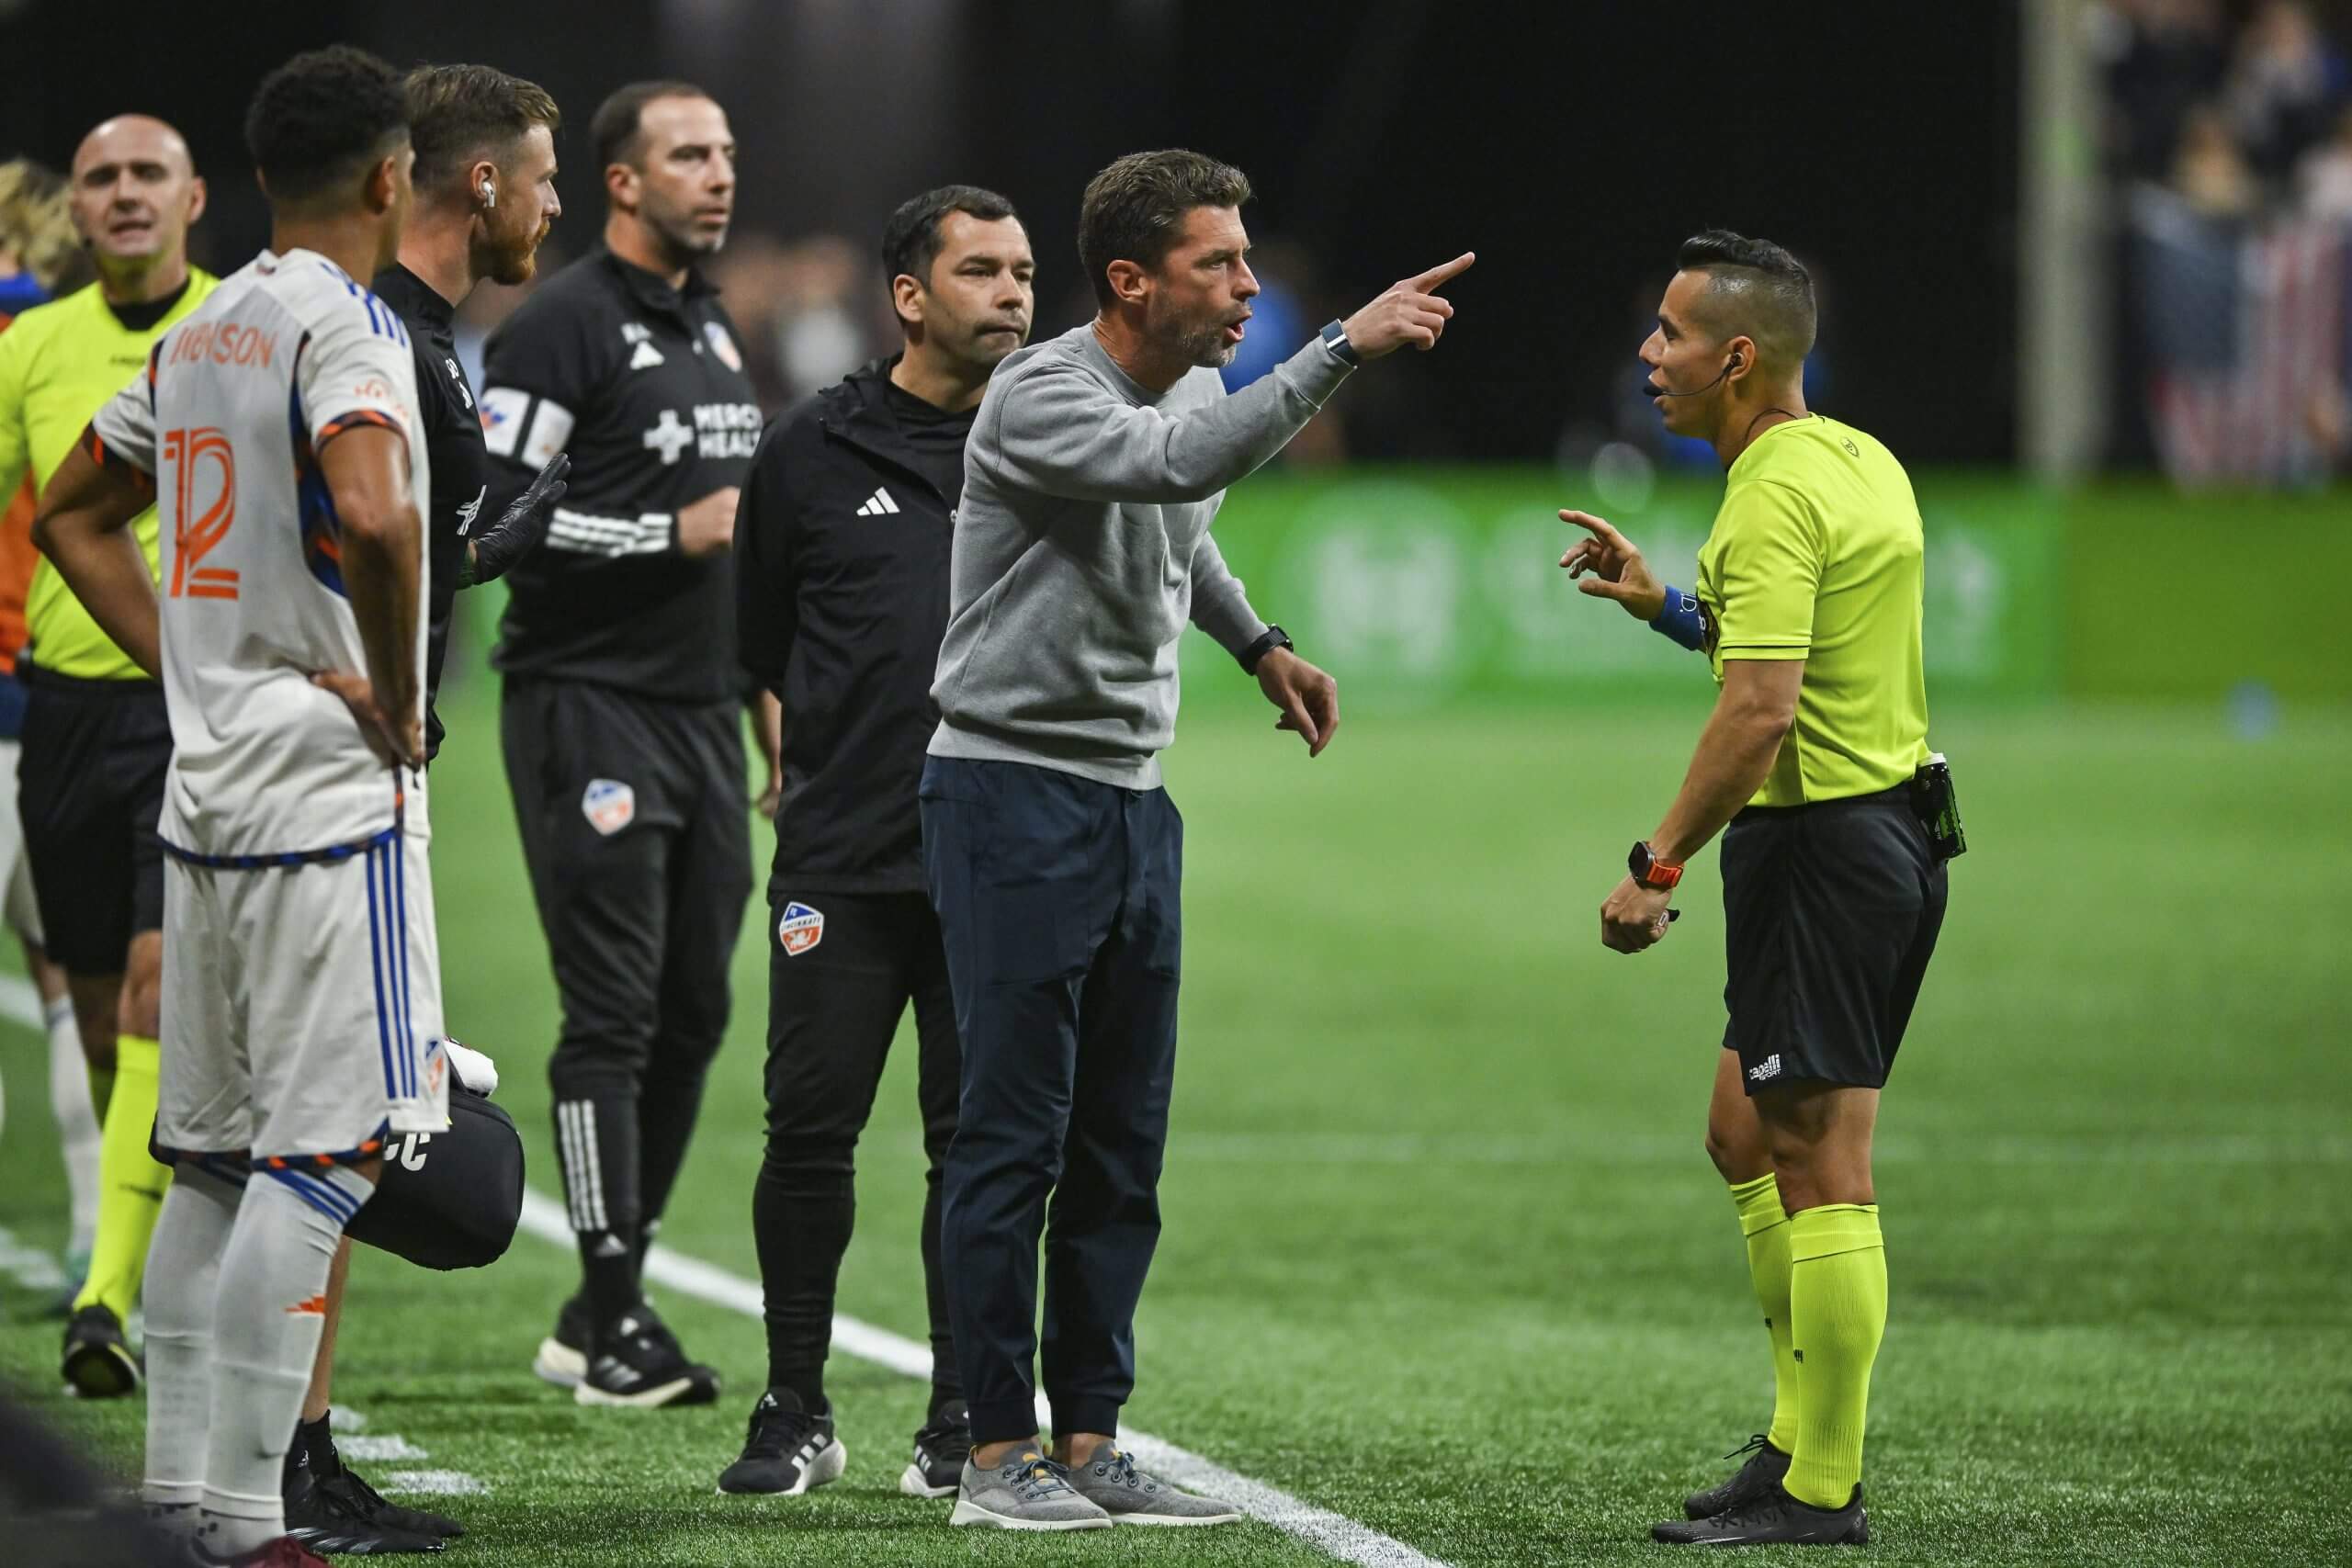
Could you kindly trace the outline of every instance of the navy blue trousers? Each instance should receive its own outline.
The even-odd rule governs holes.
[[[920,785],[927,880],[940,920],[962,1054],[961,1107],[944,1172],[942,1252],[953,1334],[976,1444],[1009,1440],[1036,1433],[1034,1371],[1040,1371],[1057,1431],[1113,1433],[1134,1382],[1133,1316],[1161,1227],[1157,1196],[1172,1088],[1181,952],[1182,820],[1164,790],[1131,791],[1034,765],[930,758]],[[1045,1256],[1042,1346],[1037,1330],[1040,1237]]]

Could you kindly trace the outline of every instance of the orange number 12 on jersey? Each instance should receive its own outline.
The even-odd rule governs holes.
[[[213,427],[174,429],[164,434],[164,452],[166,462],[175,465],[175,549],[170,595],[233,599],[238,596],[238,573],[234,570],[199,565],[205,556],[224,538],[233,521],[235,494],[234,457],[224,432]],[[199,515],[195,513],[200,468],[209,461],[219,468],[219,491]]]

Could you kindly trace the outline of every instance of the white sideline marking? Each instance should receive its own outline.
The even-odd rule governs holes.
[[[0,1272],[29,1291],[49,1294],[62,1290],[67,1281],[58,1260],[44,1250],[20,1243],[8,1229],[0,1226]]]
[[[420,1461],[431,1457],[426,1450],[413,1444],[397,1433],[379,1436],[350,1436],[337,1438],[335,1448],[344,1459],[371,1461]]]
[[[384,1472],[377,1485],[379,1491],[389,1494],[413,1494],[444,1495],[486,1495],[491,1489],[475,1476],[461,1472],[426,1469]]]
[[[1336,1559],[1365,1568],[1448,1568],[1443,1563],[1357,1521],[1241,1475],[1164,1439],[1129,1429],[1121,1440],[1147,1466],[1184,1485],[1204,1489]],[[763,1291],[757,1282],[656,1244],[648,1251],[645,1278],[668,1288],[756,1319],[763,1314]],[[880,1327],[838,1314],[833,1321],[832,1344],[842,1351],[909,1377],[927,1379],[933,1368],[929,1348]],[[526,1190],[520,1228],[568,1249],[575,1244],[567,1213],[561,1204],[537,1192]],[[1043,1395],[1038,1400],[1040,1426],[1050,1425]]]

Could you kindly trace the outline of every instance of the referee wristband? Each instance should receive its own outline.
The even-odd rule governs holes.
[[[1704,648],[1704,625],[1697,597],[1668,585],[1664,591],[1664,605],[1659,615],[1647,623],[1651,627],[1688,649],[1697,651]]]

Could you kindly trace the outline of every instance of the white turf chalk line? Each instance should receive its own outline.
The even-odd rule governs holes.
[[[1217,1496],[1339,1561],[1367,1568],[1450,1568],[1445,1563],[1352,1519],[1227,1469],[1212,1460],[1147,1433],[1128,1429],[1122,1441],[1148,1467],[1171,1481]],[[645,1273],[654,1283],[756,1319],[763,1317],[763,1294],[757,1282],[656,1244],[648,1254]],[[845,1353],[909,1377],[927,1380],[932,1371],[929,1347],[850,1316],[834,1317],[833,1345]],[[386,1472],[378,1483],[383,1491],[454,1495],[482,1494],[490,1489],[472,1475],[440,1469]],[[536,1191],[526,1191],[520,1228],[568,1250],[575,1244],[563,1205]],[[42,1021],[38,993],[27,978],[0,975],[0,1014],[38,1030]],[[426,1454],[392,1433],[368,1439],[342,1439],[354,1458],[423,1459]],[[367,1425],[364,1415],[337,1407],[337,1427],[356,1433]],[[6,1260],[23,1269],[37,1253],[9,1254]],[[1042,1395],[1038,1401],[1041,1428],[1049,1418]],[[12,1240],[0,1232],[0,1248]]]
[[[1359,1522],[1224,1468],[1209,1459],[1147,1433],[1128,1429],[1121,1441],[1148,1468],[1184,1486],[1204,1490],[1337,1559],[1364,1568],[1448,1568],[1445,1564]],[[759,1283],[657,1244],[649,1251],[644,1272],[650,1281],[756,1319],[763,1315],[763,1295]],[[928,1379],[932,1369],[929,1347],[843,1314],[833,1319],[833,1346],[845,1353],[911,1378]],[[575,1243],[564,1206],[535,1191],[526,1191],[521,1228],[569,1250]],[[1038,1400],[1041,1427],[1048,1422],[1043,1396]]]

